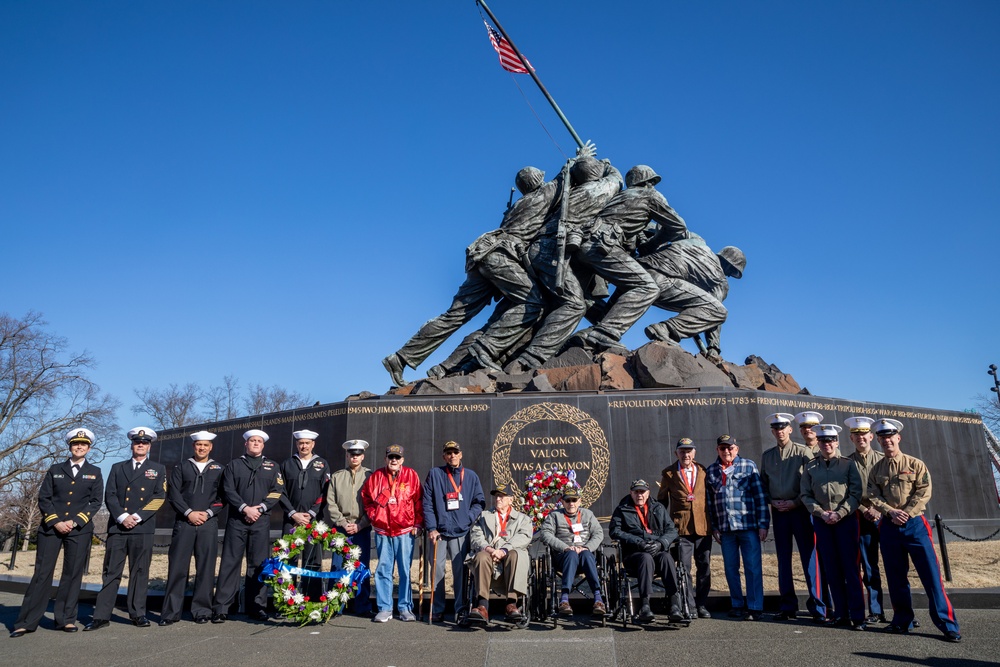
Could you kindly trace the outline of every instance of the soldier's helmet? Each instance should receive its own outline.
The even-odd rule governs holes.
[[[528,166],[518,171],[515,177],[515,185],[520,193],[524,195],[534,191],[544,182],[544,172],[532,166]]]
[[[654,186],[662,180],[660,176],[650,167],[646,165],[636,165],[627,172],[625,179],[627,188],[636,187],[647,184],[647,183]]]
[[[592,157],[581,157],[575,161],[570,170],[571,180],[573,185],[579,185],[599,179],[604,172],[604,164]]]
[[[732,246],[726,246],[717,254],[722,260],[732,268],[732,277],[739,279],[742,277],[746,264],[746,259],[744,254],[738,247]]]

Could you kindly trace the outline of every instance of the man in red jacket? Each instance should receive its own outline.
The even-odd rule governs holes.
[[[395,444],[387,446],[384,467],[373,472],[363,486],[361,494],[364,508],[374,530],[378,562],[375,573],[376,598],[379,610],[374,620],[385,623],[392,618],[393,566],[397,567],[399,579],[398,608],[400,621],[416,621],[412,608],[412,595],[410,583],[410,570],[414,540],[423,526],[422,493],[420,481],[416,471],[403,465],[404,448]]]

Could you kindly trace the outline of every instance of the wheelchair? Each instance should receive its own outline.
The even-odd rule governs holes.
[[[631,623],[640,627],[647,624],[637,621],[637,610],[633,592],[638,586],[637,581],[627,573],[624,563],[625,558],[622,545],[616,542],[612,545],[615,551],[615,570],[612,574],[612,587],[614,591],[608,599],[608,615],[613,623],[621,623],[622,628],[627,628]],[[680,598],[680,612],[683,620],[667,621],[667,625],[678,627],[688,627],[695,611],[690,608],[688,597],[689,589],[685,568],[679,556],[677,541],[671,545],[669,552],[674,564],[677,577],[677,593]],[[654,576],[653,585],[654,595],[657,591],[665,593],[665,587]]]
[[[526,628],[534,617],[537,606],[537,587],[534,564],[529,546],[529,566],[527,592],[523,595],[519,593],[516,603],[521,611],[521,619],[509,620],[504,616],[490,614],[490,620],[483,622],[470,614],[476,603],[476,578],[472,566],[476,554],[471,554],[465,561],[462,574],[465,578],[465,600],[461,601],[456,600],[456,623],[460,628],[505,626],[511,628],[522,629]],[[506,595],[506,591],[502,591],[501,595]]]
[[[546,622],[557,628],[560,617],[558,609],[561,592],[561,576],[555,565],[556,559],[549,548],[541,542],[532,542],[534,551],[532,562],[536,584],[534,606],[534,617],[541,622]],[[614,584],[618,563],[618,553],[615,544],[606,542],[599,547],[595,554],[599,588],[605,605],[609,611],[617,598]],[[570,594],[578,593],[591,602],[595,600],[594,592],[590,588],[583,573],[578,572],[570,590]],[[602,627],[606,626],[609,614],[591,618]]]

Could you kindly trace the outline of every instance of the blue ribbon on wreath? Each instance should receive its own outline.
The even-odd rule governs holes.
[[[265,578],[275,577],[280,571],[291,575],[327,579],[338,579],[346,575],[350,576],[349,584],[359,584],[371,576],[369,568],[363,563],[351,572],[341,570],[326,572],[310,570],[296,566],[292,566],[276,558],[270,557],[263,563],[261,573],[258,578],[259,582],[264,582]]]

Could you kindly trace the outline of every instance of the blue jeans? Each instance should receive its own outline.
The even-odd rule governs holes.
[[[763,590],[761,545],[757,529],[721,532],[721,547],[726,578],[730,593],[732,609],[745,609],[755,612],[763,611]],[[740,567],[741,555],[746,583],[746,598],[744,598],[740,577]]]
[[[395,565],[398,570],[399,581],[398,604],[399,611],[412,610],[412,592],[410,582],[410,571],[414,541],[414,536],[410,533],[395,537],[389,537],[376,533],[375,538],[378,562],[376,567],[375,578],[376,599],[379,611],[393,611],[393,569]]]
[[[600,599],[600,590],[595,555],[588,550],[578,554],[572,550],[567,550],[555,555],[556,567],[562,572],[561,591],[571,591],[578,569],[583,573],[596,599]]]

